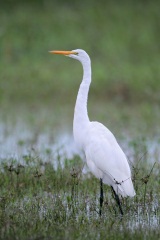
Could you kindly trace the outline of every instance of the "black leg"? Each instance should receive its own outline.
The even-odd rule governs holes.
[[[116,202],[117,202],[121,215],[123,215],[123,211],[121,205],[120,200],[118,196],[114,190],[112,186],[111,187],[111,188],[114,194]]]
[[[100,206],[99,215],[101,216],[102,211],[103,199],[103,182],[101,178],[100,179]]]

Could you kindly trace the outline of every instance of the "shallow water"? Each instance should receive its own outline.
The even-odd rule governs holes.
[[[30,127],[24,124],[20,123],[13,127],[4,124],[0,124],[0,160],[9,159],[15,159],[19,161],[19,162],[23,161],[23,156],[30,154],[36,155],[44,161],[48,161],[49,157],[55,164],[55,159],[59,158],[61,159],[68,158],[72,158],[76,154],[81,154],[80,150],[76,146],[73,139],[72,135],[66,132],[62,134],[57,135],[56,137],[50,132],[36,132]]]
[[[19,161],[23,161],[23,156],[29,154],[33,153],[39,157],[44,161],[48,161],[48,158],[56,167],[56,162],[57,158],[62,160],[66,158],[71,159],[74,155],[79,154],[83,159],[83,153],[78,148],[75,144],[71,131],[64,130],[63,132],[59,131],[59,134],[54,135],[51,130],[45,131],[36,131],[33,127],[23,123],[17,123],[15,126],[2,123],[0,125],[0,158],[1,160],[13,158]],[[129,136],[122,139],[118,139],[119,144],[121,145],[128,158],[131,162],[135,161],[144,160],[152,163],[159,162],[160,150],[159,146],[160,138],[152,139],[133,139]]]
[[[24,156],[32,155],[33,159],[38,156],[42,161],[51,162],[56,170],[59,160],[61,161],[63,167],[63,160],[66,158],[72,159],[75,154],[80,154],[82,158],[84,157],[81,151],[75,146],[71,131],[63,130],[56,130],[60,134],[55,134],[49,129],[46,130],[38,128],[38,132],[32,125],[20,122],[15,124],[17,125],[2,123],[0,125],[0,161],[6,161],[15,160],[25,165]],[[17,201],[11,202],[7,205],[6,210],[10,215],[15,214],[15,209],[19,209],[23,213],[33,205],[35,207],[38,201],[38,209],[39,219],[45,222],[55,206],[63,206],[67,221],[71,218],[72,212],[69,207],[68,196],[71,197],[70,189],[67,193],[65,188],[64,191],[56,193],[55,195],[49,191],[38,191],[38,194],[30,197],[30,194],[24,195],[21,200],[19,198]],[[152,201],[146,204],[144,209],[143,200],[136,203],[136,198],[129,200],[134,201],[134,205],[130,205],[134,207],[134,209],[132,213],[126,211],[126,216],[122,219],[116,215],[111,224],[119,227],[121,231],[127,230],[131,231],[140,230],[144,232],[148,229],[152,230],[159,229],[160,218],[159,217],[159,199],[155,193]],[[126,136],[122,139],[118,139],[128,158],[132,163],[136,160],[149,161],[152,163],[159,160],[160,153],[159,144],[159,138],[153,139],[134,139],[129,136]],[[84,200],[86,206],[85,211],[85,215],[91,223],[97,219],[98,222],[99,216],[98,211],[93,210],[93,205],[92,196],[88,195],[85,199],[83,194],[81,194],[82,190],[80,188],[79,191],[78,203],[84,210]],[[107,210],[104,214],[104,218],[107,223],[110,221]],[[96,200],[97,210],[99,206],[99,188],[98,190]],[[77,211],[75,217],[77,220],[81,218],[81,211]],[[113,205],[114,207],[115,202],[113,198],[108,201],[113,201]],[[83,173],[88,171],[87,168],[83,169]],[[95,195],[94,197],[94,204],[95,202]],[[43,169],[39,170],[43,172]],[[112,206],[110,203],[110,209]],[[107,193],[107,195],[111,193]],[[60,201],[60,205],[58,205]]]
[[[152,205],[147,206],[144,211],[143,205],[139,205],[137,210],[137,214],[132,215],[132,218],[126,211],[125,215],[126,215],[124,219],[119,215],[117,214],[114,220],[119,223],[122,229],[121,230],[125,227],[130,230],[135,230],[140,228],[143,229],[154,229],[159,228],[160,220],[159,215],[156,214],[157,209],[158,211],[159,205],[159,201],[155,195],[154,198],[155,200],[150,204]],[[48,212],[49,210],[50,212],[49,206],[42,204],[43,202],[47,203],[50,205],[54,204],[52,205],[53,209],[55,206],[53,201],[57,201],[57,195],[53,195],[50,193],[45,192],[38,195],[36,197],[32,198],[32,203],[37,203],[37,199],[39,199],[39,216],[42,221],[47,216]],[[95,211],[91,210],[92,209],[92,205],[93,203],[87,200],[86,203],[86,213],[87,218],[91,220],[92,217],[98,220],[99,218],[99,213]],[[68,208],[68,205],[67,196],[71,196],[69,194],[65,193],[66,194],[59,195],[58,198],[61,199],[61,202],[66,212],[66,217],[70,217],[71,213],[71,209]],[[27,196],[24,197],[24,198],[19,201],[19,200],[13,204],[16,207],[20,208],[23,210],[26,204],[30,204],[31,203],[31,199]],[[96,203],[98,209],[99,203],[99,194],[97,194],[97,198],[96,196],[97,201]],[[105,220],[108,221],[108,217],[105,208],[104,217],[105,215]],[[78,211],[77,210],[76,217],[77,219],[82,214]],[[81,204],[81,201],[85,201],[83,198],[82,200],[80,195],[79,198],[79,203],[77,204]],[[9,205],[7,210],[9,211],[10,206],[12,209],[12,204],[10,205]],[[114,198],[109,201],[113,201],[113,206],[114,204]],[[126,218],[129,218],[127,222],[126,223]]]

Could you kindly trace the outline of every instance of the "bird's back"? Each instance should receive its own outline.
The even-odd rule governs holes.
[[[85,144],[84,152],[85,152],[87,164],[93,174],[98,178],[102,178],[103,182],[113,187],[117,194],[124,196],[134,196],[135,194],[131,178],[131,173],[129,165],[126,157],[124,153],[117,142],[113,134],[102,124],[98,122],[91,122],[86,133]]]

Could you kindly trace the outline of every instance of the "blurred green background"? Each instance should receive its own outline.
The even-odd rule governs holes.
[[[87,51],[91,58],[92,62],[93,79],[89,99],[90,104],[96,106],[96,102],[103,102],[107,105],[110,102],[123,106],[145,104],[152,106],[159,106],[160,100],[160,16],[159,12],[160,6],[160,1],[98,1],[94,0],[90,1],[55,1],[47,0],[11,1],[1,2],[0,15],[0,103],[1,108],[14,109],[22,105],[36,108],[50,106],[62,106],[69,105],[73,108],[77,93],[82,77],[82,68],[79,62],[62,56],[52,55],[47,52],[50,50],[69,50],[81,48]]]
[[[90,236],[106,239],[106,231],[109,239],[136,239],[156,239],[159,233],[158,227],[159,221],[159,181],[160,105],[160,0],[154,0],[105,0],[5,0],[0,2],[0,160],[2,160],[1,170],[0,223],[0,238],[7,239],[2,236],[8,236],[12,239],[27,239],[27,235],[34,239],[42,239],[49,236],[53,237],[58,235],[57,239],[63,239],[63,234],[71,239],[86,239]],[[97,217],[97,182],[93,178],[82,181],[79,158],[75,157],[68,161],[66,153],[62,151],[64,144],[68,152],[76,149],[65,136],[71,132],[75,101],[80,83],[82,79],[82,66],[78,61],[62,56],[48,54],[48,50],[70,50],[78,48],[85,49],[90,56],[92,63],[92,81],[88,107],[91,120],[97,120],[103,123],[113,132],[123,148],[129,160],[134,158],[134,177],[137,196],[134,200],[123,202],[127,214],[123,219],[118,216],[109,195],[105,201],[106,212],[101,222]],[[58,166],[57,171],[52,169],[52,163]],[[155,167],[146,164],[149,160],[151,164],[157,162]],[[59,163],[66,158],[66,165]],[[113,208],[113,216],[109,205]]]

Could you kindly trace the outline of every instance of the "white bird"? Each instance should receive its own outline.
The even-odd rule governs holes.
[[[135,191],[133,185],[131,177],[131,171],[126,157],[111,131],[102,124],[98,122],[89,120],[87,109],[87,104],[89,88],[91,83],[91,61],[89,56],[85,51],[80,49],[69,51],[50,51],[51,53],[58,54],[62,54],[80,61],[83,67],[83,78],[79,89],[75,106],[73,126],[73,132],[75,141],[83,150],[85,154],[87,164],[90,170],[100,181],[100,216],[103,202],[103,183],[108,184],[112,189],[116,200],[120,209],[121,215],[123,213],[118,195],[125,197],[129,196],[132,197],[135,195]]]

